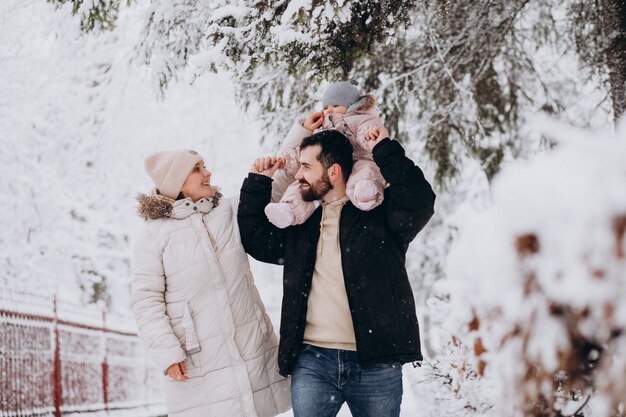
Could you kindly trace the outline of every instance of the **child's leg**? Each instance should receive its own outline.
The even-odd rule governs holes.
[[[292,225],[296,225],[304,223],[311,215],[315,210],[317,206],[314,202],[307,202],[303,201],[300,191],[300,185],[297,180],[289,186],[282,197],[279,203],[269,203],[265,208],[265,213],[269,221],[276,226],[280,228],[285,228]]]
[[[289,149],[282,151],[282,154],[285,159],[285,164],[282,170],[288,175],[294,178],[296,174],[300,167],[300,161],[299,163],[300,155],[300,149],[301,148],[297,147],[293,149]]]
[[[378,167],[374,161],[361,159],[356,161],[354,165],[353,170],[347,182],[346,193],[354,205],[361,210],[368,211],[378,206],[382,203],[384,196],[384,191],[385,181]]]
[[[299,148],[295,149],[284,150],[283,154],[285,161],[285,165],[283,169],[277,170],[273,177],[272,188],[272,195],[271,202],[277,202],[281,200],[284,193],[290,184],[294,183],[295,175],[299,169]]]

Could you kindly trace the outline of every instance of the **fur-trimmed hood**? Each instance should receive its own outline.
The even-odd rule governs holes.
[[[360,100],[356,103],[354,103],[358,106],[354,109],[349,109],[349,112],[362,112],[370,110],[375,108],[376,106],[376,98],[371,94],[367,94],[363,96],[362,96]],[[349,107],[352,108],[352,106]]]
[[[154,220],[164,218],[182,218],[186,217],[199,209],[200,212],[209,212],[212,208],[217,206],[222,195],[218,188],[214,186],[215,192],[213,197],[206,199],[202,199],[195,203],[189,198],[179,200],[175,200],[166,196],[158,194],[154,191],[148,194],[143,193],[139,193],[136,198],[139,204],[137,208],[137,214],[145,220]]]

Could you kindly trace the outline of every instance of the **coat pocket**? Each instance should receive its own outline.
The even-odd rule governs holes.
[[[183,315],[182,322],[184,331],[185,345],[184,349],[188,355],[191,355],[200,352],[202,349],[199,343],[198,337],[189,306],[189,303],[186,303]]]

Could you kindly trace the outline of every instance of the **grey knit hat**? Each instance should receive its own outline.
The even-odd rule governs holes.
[[[155,186],[161,194],[174,199],[178,196],[187,177],[194,167],[202,158],[198,153],[192,150],[181,150],[177,151],[171,151],[157,152],[150,155],[145,159],[145,170],[152,178]]]
[[[325,107],[329,105],[340,105],[346,107],[349,113],[359,107],[357,103],[360,105],[363,97],[356,81],[352,80],[350,81],[344,81],[335,83],[328,86],[325,91],[322,98],[322,105]]]

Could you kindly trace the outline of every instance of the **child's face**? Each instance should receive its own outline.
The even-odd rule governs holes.
[[[325,106],[323,110],[324,116],[327,116],[332,113],[338,113],[343,114],[347,112],[347,108],[345,106],[337,105],[330,104],[330,105]]]

